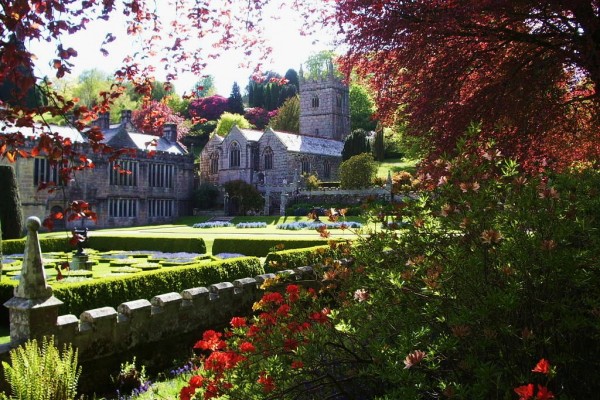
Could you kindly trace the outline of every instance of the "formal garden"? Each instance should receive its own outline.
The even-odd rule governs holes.
[[[576,400],[597,398],[600,388],[600,227],[600,7],[597,1],[541,2],[339,0],[310,2],[262,0],[211,2],[21,0],[1,3],[0,28],[0,221],[1,225],[0,324],[0,399],[47,400],[378,400],[421,399]],[[227,135],[232,126],[300,133],[300,82],[319,82],[334,75],[349,84],[338,96],[312,95],[303,106],[335,116],[330,134],[317,124],[302,135],[344,139],[344,151],[324,161],[310,153],[276,167],[303,172],[275,202],[258,192],[261,173],[265,188],[273,153],[260,153],[251,132],[242,149],[212,153],[205,172],[191,160],[215,134]],[[309,57],[299,71],[291,69],[283,76],[267,68],[275,47],[269,36],[283,39],[290,59],[303,49],[269,28],[292,25],[291,14],[301,21],[301,34],[314,44],[328,42],[329,48]],[[111,23],[92,59],[97,66],[113,60],[111,44],[125,38],[128,56],[108,76],[90,70],[74,79],[79,56],[93,41],[79,37],[103,20]],[[135,225],[139,203],[155,221],[180,215],[165,205],[178,203],[188,216],[172,223],[109,229],[71,230],[82,220],[97,220],[93,202],[85,194],[107,205],[105,226]],[[138,136],[113,132],[119,147],[110,147],[99,123],[131,108],[131,125],[157,138],[131,147]],[[228,98],[216,94],[210,65],[224,75],[227,68],[251,69],[244,98],[236,81]],[[318,195],[338,188],[368,191],[374,188],[385,195],[352,196],[344,203],[323,201]],[[107,173],[107,184],[120,190],[99,195],[95,182],[78,179],[96,167]],[[247,188],[252,197],[236,193],[237,218],[211,218],[229,211],[227,185]],[[136,167],[134,153],[149,158],[164,150],[168,164]],[[173,82],[190,71],[199,81],[181,95],[175,92]],[[182,141],[181,165],[165,152]],[[35,205],[50,215],[21,216],[22,209]],[[69,126],[78,138],[61,136],[58,124]],[[240,50],[234,63],[221,57],[234,49]],[[197,187],[193,199],[176,197]],[[18,199],[18,185],[32,194]],[[153,196],[142,196],[142,179]],[[29,170],[12,168],[29,160]],[[160,140],[167,147],[149,150]],[[255,216],[278,211],[283,216]]]

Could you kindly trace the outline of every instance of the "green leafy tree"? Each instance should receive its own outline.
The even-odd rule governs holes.
[[[78,98],[78,104],[91,108],[100,102],[100,92],[110,90],[111,80],[108,74],[98,69],[84,70],[79,76],[71,92],[73,97]],[[138,96],[132,91],[128,90],[128,92],[136,101]]]
[[[214,208],[217,204],[217,200],[219,195],[219,188],[211,183],[203,182],[194,192],[194,207],[205,210]]]
[[[22,212],[18,186],[14,169],[10,166],[0,166],[0,186],[3,190],[0,190],[0,226],[2,227],[1,234],[3,239],[13,239],[20,238],[23,230],[22,219]]]
[[[244,108],[243,99],[240,90],[239,86],[236,81],[233,84],[231,93],[228,99],[228,110],[230,113],[244,115]]]
[[[342,152],[342,159],[343,161],[347,160],[356,155],[364,153],[369,153],[371,149],[370,143],[368,137],[368,132],[362,129],[354,129],[346,138],[344,142],[344,146]]]
[[[216,126],[215,133],[221,136],[224,136],[228,134],[233,126],[236,126],[241,129],[249,129],[251,126],[244,116],[239,114],[233,114],[228,112],[224,112],[221,116],[218,121]]]
[[[356,155],[347,160],[342,162],[340,166],[340,187],[344,189],[358,189],[370,187],[377,172],[377,165],[370,153],[361,153],[363,154]]]
[[[299,133],[300,105],[299,96],[295,96],[286,100],[284,104],[280,107],[276,116],[272,118],[269,124],[272,129],[285,132],[295,133]]]
[[[264,204],[264,200],[259,191],[252,185],[242,180],[234,180],[227,182],[223,185],[229,197],[230,204],[235,204],[239,206],[237,210],[239,215],[246,215],[247,212],[251,210],[261,210]]]
[[[373,118],[375,111],[375,104],[371,96],[368,91],[364,86],[356,84],[351,84],[349,91],[349,99],[351,127],[352,131],[356,129],[362,129],[366,131],[371,131],[375,130],[377,123]]]
[[[210,75],[205,76],[197,82],[193,90],[194,95],[198,98],[208,97],[216,94],[214,83],[214,76]]]
[[[373,154],[376,161],[380,162],[385,159],[385,150],[384,131],[383,127],[379,126],[375,132],[375,136],[373,142]]]
[[[342,76],[335,66],[333,62],[336,56],[333,51],[323,50],[308,57],[304,64],[306,67],[306,71],[304,71],[304,79],[319,79],[325,77],[329,74],[329,70],[333,67],[333,71],[334,75],[341,78]]]

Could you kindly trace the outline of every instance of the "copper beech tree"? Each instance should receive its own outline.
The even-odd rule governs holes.
[[[336,19],[348,51],[342,62],[347,73],[354,69],[362,76],[370,77],[380,116],[389,122],[399,115],[409,120],[412,133],[426,139],[432,148],[429,158],[433,161],[443,153],[452,151],[471,123],[481,124],[480,139],[494,139],[506,155],[515,156],[530,172],[542,165],[561,167],[577,160],[597,160],[600,153],[600,135],[598,86],[600,82],[600,3],[594,0],[550,1],[497,0],[447,1],[416,0],[412,1],[348,0],[336,2]]]
[[[19,157],[46,156],[51,164],[59,168],[61,182],[45,182],[39,187],[51,190],[60,183],[65,183],[76,177],[75,172],[82,169],[93,168],[93,164],[75,144],[57,134],[44,120],[44,116],[71,115],[75,117],[70,123],[85,135],[93,152],[106,154],[112,161],[128,150],[110,149],[102,143],[103,135],[99,128],[90,123],[109,108],[110,104],[125,90],[126,84],[133,83],[137,92],[145,96],[150,96],[157,64],[164,70],[167,82],[172,81],[181,71],[191,71],[201,77],[207,62],[218,57],[223,50],[234,46],[242,49],[247,56],[254,52],[262,56],[253,59],[258,65],[269,55],[269,48],[263,45],[261,9],[270,2],[263,0],[241,1],[228,0],[217,2],[206,0],[191,1],[175,0],[161,2],[160,8],[157,2],[145,0],[118,1],[112,0],[0,0],[0,80],[2,84],[0,102],[0,158],[13,162]],[[77,48],[63,46],[62,38],[86,29],[92,21],[116,19],[117,14],[126,21],[128,39],[135,52],[123,60],[123,65],[116,71],[111,91],[101,92],[101,100],[94,108],[75,107],[75,101],[64,98],[42,77],[34,74],[35,62],[47,62],[38,58],[27,47],[33,41],[47,42],[56,49],[54,58],[50,62],[58,79],[70,73],[77,60]],[[95,217],[83,201],[67,207],[72,218]],[[98,53],[109,56],[105,46],[117,38],[108,32]],[[33,132],[38,139],[33,148],[26,146],[26,138]],[[32,93],[38,94],[43,101],[31,102]],[[51,218],[46,221],[49,228],[52,222]],[[60,219],[64,215],[53,215]]]

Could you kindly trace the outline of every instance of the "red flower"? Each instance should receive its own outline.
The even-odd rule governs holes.
[[[299,344],[297,340],[292,338],[287,338],[289,339],[285,339],[283,345],[285,350],[289,351],[293,351],[297,349]]]
[[[548,361],[546,359],[542,358],[532,370],[532,372],[536,372],[544,374],[548,374],[550,371],[550,365]]]
[[[252,343],[248,342],[244,342],[240,344],[240,351],[243,352],[253,352],[255,351],[255,347]]]
[[[292,362],[291,367],[293,369],[299,369],[303,367],[304,365],[302,361],[298,361],[296,360]]]
[[[204,382],[204,378],[202,376],[198,375],[195,375],[191,377],[189,381],[189,384],[193,389],[202,387]]]
[[[415,350],[407,355],[404,361],[405,367],[404,369],[408,369],[418,364],[423,360],[426,355],[426,353],[420,350]]]
[[[327,317],[328,312],[322,312],[324,311],[320,312],[314,312],[310,314],[309,318],[315,322],[318,323],[322,324],[326,322],[327,322],[328,318]]]
[[[269,292],[264,294],[261,300],[261,303],[266,304],[271,302],[276,304],[279,305],[284,303],[284,299],[282,295],[280,293],[276,292]]]
[[[256,381],[262,385],[263,385],[263,391],[269,393],[267,392],[271,392],[275,389],[275,385],[273,381],[272,377],[268,376],[264,371],[262,372],[261,372],[259,377],[260,378]]]
[[[542,400],[548,400],[553,399],[555,398],[552,392],[551,392],[544,386],[538,384],[538,392],[536,396],[537,399]]]
[[[215,351],[207,358],[204,364],[204,368],[215,372],[218,374],[226,370],[230,369],[234,367],[240,362],[246,358],[234,352],[229,351],[227,352]]]
[[[514,389],[515,393],[519,395],[520,396],[519,400],[528,400],[532,398],[534,394],[534,385],[532,384],[527,384],[529,385],[524,385],[516,388]]]
[[[246,325],[246,318],[240,317],[233,317],[230,323],[233,328],[238,328],[245,327]]]
[[[183,387],[180,392],[179,397],[180,400],[190,400],[193,395],[194,395],[196,388],[187,386],[189,387]]]
[[[293,303],[299,299],[299,296],[300,290],[298,285],[288,285],[286,289],[286,291],[288,295],[289,301]]]
[[[285,317],[289,315],[290,310],[290,306],[287,304],[283,304],[278,308],[277,313],[280,316]]]
[[[260,321],[264,323],[262,324],[269,325],[275,325],[276,323],[276,318],[272,314],[266,313],[261,313],[259,316]]]
[[[206,330],[203,335],[203,339],[199,341],[194,345],[194,349],[209,350],[214,351],[223,349],[227,346],[225,341],[221,340],[222,334],[213,330]]]

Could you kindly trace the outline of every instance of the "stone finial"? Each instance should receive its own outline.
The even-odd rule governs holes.
[[[38,238],[38,231],[41,227],[41,223],[39,218],[32,216],[27,219],[26,226],[28,231],[27,235],[19,285],[15,289],[14,296],[25,299],[46,299],[52,297],[52,288],[47,285],[40,244]]]

